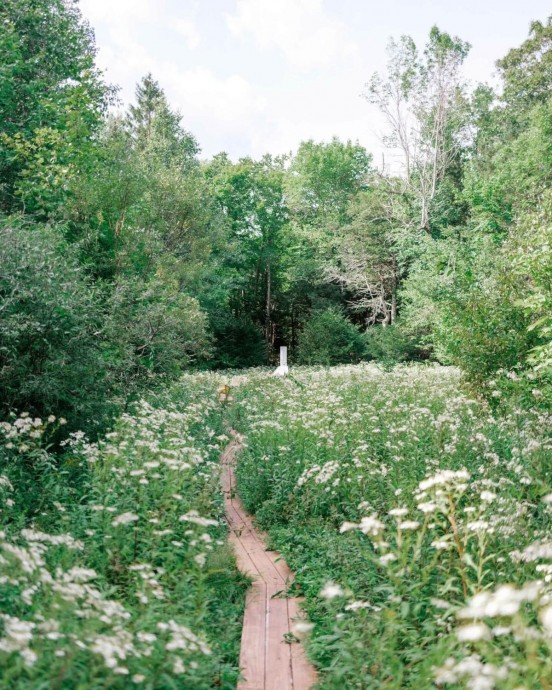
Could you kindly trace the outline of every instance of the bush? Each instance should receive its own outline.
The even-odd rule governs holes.
[[[268,355],[266,341],[260,328],[247,317],[236,317],[231,314],[227,314],[214,321],[213,328],[215,343],[215,350],[211,365],[215,368],[232,368],[260,366],[266,364]]]
[[[365,334],[366,354],[369,358],[389,365],[407,361],[427,359],[430,354],[429,350],[423,347],[416,337],[408,333],[399,325],[392,325],[385,328],[381,326],[375,326],[368,329]]]
[[[133,279],[121,279],[115,285],[107,305],[107,314],[104,332],[104,355],[113,388],[113,394],[125,402],[140,390],[175,377],[199,358],[209,356],[209,339],[207,331],[207,319],[197,300],[178,290],[178,286],[155,279],[144,285]]]
[[[331,307],[323,311],[315,313],[306,324],[299,337],[298,350],[298,362],[304,364],[316,364],[329,366],[334,364],[358,362],[364,353],[364,343],[362,335],[359,331],[338,308]]]
[[[47,416],[52,410],[82,427],[86,421],[99,415],[101,406],[105,408],[105,378],[102,364],[99,335],[101,315],[95,293],[81,269],[75,256],[56,229],[42,226],[25,226],[15,223],[0,225],[0,394],[3,416],[11,409],[25,410],[34,415]]]

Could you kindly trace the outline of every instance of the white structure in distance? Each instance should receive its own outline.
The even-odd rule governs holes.
[[[287,346],[280,346],[280,366],[274,371],[273,376],[285,376],[289,373],[289,369],[287,363]]]

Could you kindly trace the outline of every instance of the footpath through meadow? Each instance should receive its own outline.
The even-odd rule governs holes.
[[[242,679],[238,684],[238,690],[309,690],[317,681],[315,670],[306,658],[302,645],[294,635],[295,626],[301,617],[298,598],[288,598],[286,593],[293,580],[293,574],[278,553],[267,550],[265,536],[257,530],[236,493],[234,470],[235,459],[241,448],[241,438],[236,434],[222,455],[222,486],[225,502],[225,509],[230,531],[230,542],[234,548],[239,569],[254,580],[247,594],[241,642],[240,665]]]

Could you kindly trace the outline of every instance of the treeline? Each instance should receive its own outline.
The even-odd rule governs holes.
[[[0,9],[0,370],[1,416],[16,408],[40,415],[55,412],[93,433],[141,392],[191,367],[216,368],[269,364],[280,344],[289,344],[294,361],[327,364],[373,358],[391,362],[432,358],[459,365],[479,385],[502,380],[532,401],[544,394],[552,363],[551,219],[552,209],[552,23],[533,22],[528,39],[496,64],[503,84],[498,93],[485,85],[469,90],[460,71],[470,45],[433,27],[421,52],[407,36],[390,44],[388,72],[371,78],[365,96],[379,107],[390,125],[386,142],[394,153],[392,167],[378,171],[366,149],[355,143],[305,141],[293,156],[231,161],[225,153],[202,161],[198,144],[151,74],[138,84],[135,102],[124,115],[109,114],[117,95],[94,65],[95,49],[92,30],[71,0],[5,0]]]

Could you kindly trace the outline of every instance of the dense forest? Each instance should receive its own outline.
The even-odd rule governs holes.
[[[94,34],[75,3],[58,0],[6,0],[0,10],[0,122],[0,296],[0,385],[3,417],[15,409],[64,415],[71,425],[95,433],[140,393],[190,368],[213,369],[269,364],[280,344],[289,344],[292,362],[330,364],[372,359],[388,362],[431,359],[458,365],[479,388],[491,381],[531,401],[534,379],[546,380],[552,363],[550,262],[552,145],[551,126],[552,20],[532,22],[527,40],[496,62],[502,88],[467,88],[461,68],[471,46],[434,26],[422,47],[406,35],[390,42],[387,72],[366,77],[365,98],[380,109],[389,125],[385,143],[402,157],[395,170],[378,169],[369,153],[357,143],[304,141],[293,155],[232,162],[224,152],[203,161],[199,144],[168,101],[156,76],[145,75],[136,88],[136,99],[125,114],[114,115],[118,92],[95,67]]]

